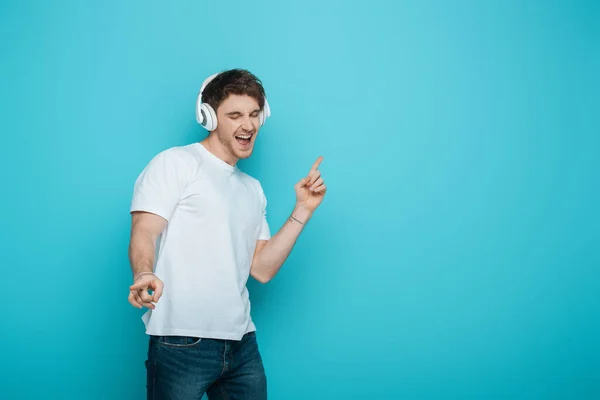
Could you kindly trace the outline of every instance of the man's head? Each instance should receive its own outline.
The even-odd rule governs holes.
[[[246,158],[251,155],[253,147],[260,125],[260,113],[265,107],[265,91],[259,79],[247,70],[239,69],[234,69],[220,73],[204,88],[201,101],[210,105],[215,111],[218,123],[216,129],[210,133],[217,138],[221,148],[226,154],[222,154],[231,160]]]

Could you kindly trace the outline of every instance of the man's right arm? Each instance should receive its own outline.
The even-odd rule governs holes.
[[[137,308],[145,307],[152,309],[162,294],[163,284],[161,280],[152,273],[155,261],[155,251],[157,239],[167,225],[185,191],[191,175],[197,165],[195,158],[182,147],[174,147],[158,153],[142,171],[135,182],[130,211],[132,218],[131,234],[129,249],[129,259],[135,282],[130,287],[129,302]],[[151,297],[148,293],[149,289],[155,293]]]
[[[167,221],[158,215],[145,212],[132,212],[132,218],[131,235],[129,249],[129,259],[134,277],[143,272],[152,272],[154,263],[155,249],[157,238],[167,225]]]
[[[129,258],[134,280],[133,290],[130,290],[129,302],[140,309],[142,305],[148,308],[153,308],[152,301],[156,302],[160,296],[162,289],[162,282],[152,274],[153,272],[156,242],[158,237],[167,225],[167,221],[162,217],[155,214],[144,212],[132,212],[132,223],[129,250]],[[155,291],[155,296],[150,296],[147,291],[151,289]]]

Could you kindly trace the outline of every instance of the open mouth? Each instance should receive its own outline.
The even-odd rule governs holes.
[[[251,139],[253,135],[251,134],[245,134],[241,135],[236,135],[235,138],[240,145],[244,147],[248,147],[250,145]]]

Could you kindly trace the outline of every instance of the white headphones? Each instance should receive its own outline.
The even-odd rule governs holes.
[[[196,109],[196,118],[197,122],[210,132],[217,128],[218,124],[216,112],[208,103],[202,103],[202,94],[205,88],[219,73],[217,73],[208,77],[203,83],[197,98]],[[259,115],[260,126],[263,126],[266,120],[271,114],[269,105],[265,96],[263,109]]]

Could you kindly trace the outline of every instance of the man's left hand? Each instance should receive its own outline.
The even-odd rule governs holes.
[[[295,189],[297,198],[297,206],[303,208],[312,213],[322,202],[326,192],[326,186],[319,170],[319,166],[323,160],[323,156],[320,156],[313,165],[307,176],[302,179],[295,185]]]

